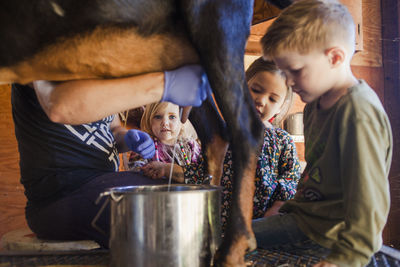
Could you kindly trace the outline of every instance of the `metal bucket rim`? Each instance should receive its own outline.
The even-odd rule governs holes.
[[[223,188],[221,186],[211,185],[207,185],[183,184],[181,185],[173,184],[169,186],[167,185],[143,185],[127,186],[113,187],[106,190],[105,192],[111,193],[115,195],[139,195],[139,194],[143,195],[150,194],[180,194],[184,193],[185,194],[189,193],[202,192],[206,192],[219,191]],[[183,190],[176,190],[176,188],[180,188]],[[164,189],[166,190],[159,190]]]

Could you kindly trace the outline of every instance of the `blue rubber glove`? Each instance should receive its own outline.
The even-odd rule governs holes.
[[[128,130],[124,137],[125,142],[129,149],[141,155],[143,158],[148,159],[153,157],[155,153],[155,147],[154,142],[150,136],[146,133],[139,130],[138,130],[130,129],[132,130]]]
[[[205,99],[211,94],[211,88],[209,84],[207,76],[203,68],[199,65],[187,65],[171,71],[165,71],[165,79],[164,92],[161,101],[166,101],[171,102],[180,106],[200,106]]]

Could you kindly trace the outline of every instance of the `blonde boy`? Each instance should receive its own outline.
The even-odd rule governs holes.
[[[271,26],[262,40],[264,56],[273,59],[280,69],[287,75],[288,83],[307,105],[304,111],[305,154],[307,165],[298,186],[298,190],[294,199],[287,202],[281,209],[284,215],[259,220],[254,222],[253,226],[259,246],[267,248],[277,246],[311,249],[318,256],[326,258],[314,266],[365,266],[374,252],[378,251],[382,243],[382,231],[387,219],[389,208],[389,194],[388,177],[392,153],[392,138],[390,124],[382,105],[374,91],[362,80],[357,80],[351,71],[350,63],[355,47],[355,27],[351,16],[346,7],[336,1],[312,0],[300,0],[288,7]]]

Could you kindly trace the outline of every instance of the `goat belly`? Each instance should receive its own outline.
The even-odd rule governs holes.
[[[195,50],[186,36],[175,33],[160,33],[143,36],[133,27],[124,27],[108,26],[106,27],[98,27],[93,31],[83,34],[79,34],[69,37],[62,37],[54,43],[45,47],[28,59],[10,66],[0,67],[0,83],[10,83],[15,82],[24,84],[36,80],[49,80],[58,81],[78,79],[122,77],[151,72],[172,69],[185,64],[197,63],[199,59]]]

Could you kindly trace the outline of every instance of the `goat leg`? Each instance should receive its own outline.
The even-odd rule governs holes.
[[[181,7],[189,35],[199,54],[202,63],[207,73],[217,103],[225,120],[232,150],[234,171],[233,184],[234,188],[233,197],[233,204],[225,238],[217,256],[217,264],[223,266],[245,266],[243,257],[247,249],[255,249],[255,241],[251,228],[252,198],[254,190],[254,181],[256,160],[262,138],[262,124],[256,113],[246,82],[244,72],[244,56],[246,41],[250,31],[250,24],[252,15],[253,1],[236,0],[202,1],[181,1]],[[213,29],[213,33],[209,34],[209,29]]]

